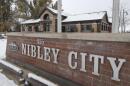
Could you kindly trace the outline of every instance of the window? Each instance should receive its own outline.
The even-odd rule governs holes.
[[[81,25],[81,32],[92,32],[92,25]]]
[[[77,32],[78,31],[76,25],[74,24],[70,24],[72,25],[67,25],[66,28],[66,32]]]
[[[35,27],[34,27],[36,32],[40,32],[39,25],[35,25]]]
[[[48,14],[45,14],[44,17],[44,31],[49,32],[50,30],[50,19]]]
[[[106,23],[102,22],[101,25],[101,31],[109,31],[109,25]]]
[[[66,28],[66,32],[71,32],[71,29],[69,25],[67,25]]]
[[[70,25],[70,28],[71,32],[77,32],[77,30],[76,25]]]
[[[28,26],[28,31],[32,31],[32,26]]]
[[[67,32],[65,30],[65,26],[62,26],[62,32]]]

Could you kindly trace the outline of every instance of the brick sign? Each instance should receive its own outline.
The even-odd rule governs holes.
[[[60,39],[43,38],[29,37],[17,37],[9,36],[8,39],[7,54],[7,58],[9,59],[13,59],[19,61],[23,63],[26,63],[30,65],[34,65],[34,66],[51,73],[60,76],[69,80],[71,80],[84,86],[116,86],[118,85],[123,86],[127,86],[129,85],[125,85],[130,83],[130,73],[129,75],[130,68],[129,70],[130,65],[129,61],[130,55],[130,43],[124,42],[120,42],[94,41],[80,40]],[[17,51],[11,50],[15,48],[10,48],[11,46],[10,45],[15,43],[15,47],[14,45],[12,46],[18,49]],[[96,84],[98,83],[99,85]]]

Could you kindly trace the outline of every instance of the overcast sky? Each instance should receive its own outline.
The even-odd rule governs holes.
[[[109,16],[111,16],[112,12],[112,8],[113,0],[62,0],[62,4],[63,8],[64,11],[71,14],[84,13],[93,12],[104,11],[108,11]],[[121,0],[120,2],[120,6],[124,6],[122,7],[125,8],[128,12],[130,16],[130,0]],[[31,1],[33,0],[29,0],[27,1]],[[55,1],[57,0],[53,0],[51,1]]]
[[[112,8],[113,0],[62,0],[62,6],[64,11],[71,14],[82,13],[94,12],[103,11],[108,11],[110,17],[112,13]],[[126,9],[126,11],[127,9],[130,16],[130,0],[120,0],[120,6]],[[54,1],[58,1],[56,0],[51,0]],[[27,1],[31,1],[33,0],[29,0]]]
[[[111,12],[112,12],[112,6],[113,0],[62,0],[62,3],[64,11],[70,13],[86,13],[90,12],[103,11],[108,11],[110,16]],[[130,0],[121,0],[121,6],[122,6],[126,9],[128,10],[129,8],[129,15],[130,13]]]
[[[108,12],[108,16],[111,17],[112,17],[112,10],[113,0],[62,0],[62,5],[65,12],[73,14],[82,13],[96,12],[101,11],[106,11]],[[120,3],[120,7],[122,7],[128,12],[127,19],[130,19],[130,0],[121,0]],[[127,30],[130,30],[130,22],[128,26],[127,24]]]
[[[108,16],[111,17],[112,17],[112,10],[113,0],[62,0],[62,7],[65,12],[71,14],[85,13],[94,12],[102,11],[106,11],[108,12]],[[124,9],[128,12],[127,19],[130,19],[130,0],[121,0],[120,3],[120,7],[124,7],[122,8]],[[129,22],[129,26],[130,28],[130,24]],[[55,1],[57,0],[52,0]]]

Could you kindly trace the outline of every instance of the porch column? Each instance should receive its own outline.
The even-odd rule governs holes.
[[[35,32],[35,27],[36,26],[32,25],[32,32]]]
[[[79,23],[77,24],[76,25],[78,32],[81,32],[81,24]]]
[[[93,23],[92,26],[93,32],[97,32],[97,23]]]
[[[23,31],[23,25],[21,25],[20,30],[22,33]]]

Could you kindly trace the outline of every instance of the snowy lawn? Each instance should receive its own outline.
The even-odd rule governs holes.
[[[6,55],[5,56],[6,52],[6,47],[7,39],[0,39],[0,59],[5,59]]]
[[[4,74],[0,73],[0,86],[17,86],[14,82],[13,80],[9,80]],[[0,59],[5,59],[6,57],[6,47],[7,39],[0,39]]]
[[[9,80],[6,76],[1,73],[0,74],[0,86],[17,86],[14,82],[13,80]]]

